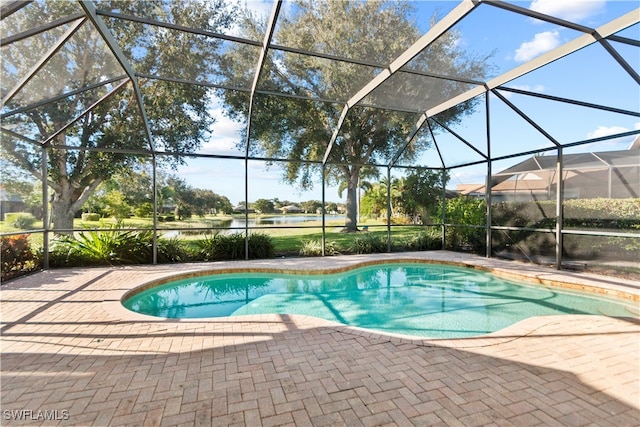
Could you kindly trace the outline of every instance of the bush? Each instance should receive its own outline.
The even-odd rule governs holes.
[[[439,235],[433,234],[426,232],[420,232],[407,241],[406,245],[407,249],[412,250],[418,251],[433,250],[437,250],[442,249],[442,237]]]
[[[31,228],[37,220],[32,214],[21,212],[16,213],[9,213],[5,214],[5,222],[12,227],[23,230]]]
[[[41,260],[40,253],[32,249],[28,240],[29,235],[23,234],[24,235],[5,236],[1,237],[1,277],[3,281],[26,273],[37,269],[41,267]]]
[[[275,248],[271,237],[265,234],[261,233],[254,233],[249,236],[248,244],[249,254],[248,254],[250,259],[258,259],[273,258],[275,255]]]
[[[566,229],[636,230],[640,228],[640,198],[619,199],[595,198],[593,199],[575,199],[565,200],[563,204],[564,218],[562,226]],[[637,239],[593,236],[570,237],[565,235],[563,250],[566,256],[585,259],[613,259],[624,260],[637,258],[639,244]],[[494,225],[539,228],[554,228],[556,224],[554,199],[544,201],[514,202],[500,202],[492,205],[492,216]],[[551,234],[539,233],[521,230],[493,232],[492,248],[494,252],[516,249],[529,255],[555,256],[555,236]]]
[[[142,218],[149,217],[153,215],[153,206],[150,202],[145,202],[134,208],[134,216]]]
[[[410,225],[414,223],[412,219],[408,216],[404,215],[400,216],[392,216],[391,219],[391,224],[396,225]],[[385,216],[382,220],[384,224],[387,224],[387,217]]]
[[[322,256],[322,240],[311,240],[303,242],[303,246],[300,250],[300,255],[309,257],[314,256]],[[333,256],[334,255],[339,255],[340,251],[337,244],[332,241],[326,241],[325,244],[325,255]]]
[[[107,230],[84,231],[79,233],[77,237],[69,236],[63,236],[52,244],[53,248],[50,261],[53,266],[116,265],[146,263],[151,262],[152,256],[153,230],[138,231],[123,229],[120,222]]]
[[[452,250],[465,250],[477,253],[482,253],[485,249],[485,232],[483,228],[472,227],[475,225],[484,226],[486,219],[486,205],[485,200],[467,197],[457,197],[446,201],[446,222],[452,224],[458,224],[461,226],[448,226],[446,229],[446,237],[445,248]],[[441,207],[437,215],[441,215]]]
[[[245,239],[243,233],[223,234],[217,233],[212,236],[204,239],[198,242],[199,252],[199,259],[206,261],[225,260],[232,260],[245,259]],[[254,233],[249,236],[249,259],[273,258],[275,254],[275,248],[270,236],[260,233]]]
[[[173,263],[188,262],[195,259],[195,255],[190,252],[184,242],[175,236],[174,238],[168,239],[158,239],[158,248],[157,257],[158,263]]]
[[[101,217],[99,213],[83,213],[81,217],[82,221],[91,221],[95,222],[100,220]]]
[[[350,252],[354,253],[359,254],[382,253],[387,252],[387,239],[381,236],[376,235],[367,233],[361,236],[356,237],[352,243],[350,248]]]
[[[205,261],[224,260],[244,259],[245,252],[244,241],[244,236],[240,233],[234,233],[228,235],[217,233],[212,236],[206,238],[198,242],[200,259]]]

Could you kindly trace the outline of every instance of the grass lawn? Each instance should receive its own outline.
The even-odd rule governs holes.
[[[305,242],[316,240],[321,241],[322,237],[322,233],[321,229],[300,229],[272,230],[265,230],[265,233],[271,235],[277,252],[287,253],[298,252],[303,246]],[[332,227],[327,229],[326,234],[326,241],[334,243],[338,248],[346,248],[350,247],[355,239],[366,234],[372,237],[387,238],[387,233],[386,226],[374,227],[370,226],[369,230],[365,232],[355,233],[345,233],[340,231],[340,227]],[[424,231],[424,227],[418,226],[412,226],[410,227],[395,227],[391,229],[392,241],[399,241],[408,239],[412,237],[417,233]]]
[[[196,217],[180,221],[162,222],[158,222],[158,229],[167,228],[204,228],[220,226],[221,222],[233,220],[233,216],[229,215],[223,216],[210,216],[202,218]],[[98,221],[84,221],[77,217],[74,221],[74,229],[80,230],[83,229],[91,229],[110,228],[119,222],[114,218],[102,218]],[[124,227],[137,228],[151,228],[153,225],[153,218],[147,218],[131,217],[120,221]],[[5,221],[0,221],[0,233],[11,233],[23,231],[23,230],[13,227]],[[35,230],[43,228],[43,221],[36,221],[30,229]]]
[[[273,240],[277,254],[289,254],[298,253],[305,243],[311,241],[322,241],[322,221],[306,221],[303,228],[289,228],[285,225],[267,226],[252,229],[251,233],[263,233],[269,235]],[[231,215],[218,216],[196,217],[180,221],[158,222],[158,229],[161,234],[163,229],[190,229],[224,227],[235,217]],[[325,219],[326,231],[326,241],[331,242],[339,248],[346,248],[350,246],[355,238],[364,233],[343,233],[344,218],[329,216]],[[86,229],[101,229],[113,227],[119,222],[113,218],[103,218],[98,221],[85,221],[78,219],[74,219],[74,228],[79,230]],[[387,233],[386,225],[382,221],[368,220],[363,224],[368,228],[366,232],[369,236],[386,239]],[[391,227],[392,239],[396,241],[409,238],[425,228],[418,226],[410,227]],[[121,220],[121,225],[126,228],[151,228],[153,224],[152,218],[144,218],[132,217]],[[198,240],[204,239],[208,233],[193,232],[182,233],[177,236],[170,232],[168,236],[177,237],[191,247],[195,247]],[[32,233],[29,240],[34,247],[42,246],[43,237],[41,233]],[[4,221],[0,221],[0,232],[5,233],[21,232]],[[43,225],[42,221],[38,221],[30,228],[34,230],[42,229]],[[244,228],[228,232],[244,233]],[[262,214],[260,218],[267,219],[272,216]],[[235,215],[236,218],[244,219],[244,215]],[[249,218],[257,218],[252,213]],[[278,217],[283,215],[272,215]]]

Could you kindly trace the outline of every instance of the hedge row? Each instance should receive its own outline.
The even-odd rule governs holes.
[[[567,228],[591,228],[619,230],[630,229],[640,229],[640,199],[610,199],[599,198],[595,199],[576,199],[566,200],[563,205],[563,225]],[[548,200],[546,201],[514,202],[500,202],[492,205],[492,225],[506,226],[550,228],[555,226],[556,208],[556,201]]]

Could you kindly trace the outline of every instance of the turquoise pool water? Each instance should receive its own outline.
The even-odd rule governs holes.
[[[633,303],[539,286],[530,286],[506,281],[488,273],[466,268],[429,264],[386,264],[359,268],[336,274],[320,275],[300,275],[249,273],[220,274],[180,280],[147,289],[123,301],[124,306],[136,312],[166,318],[202,318],[272,313],[283,314],[302,314],[378,331],[433,338],[451,338],[475,336],[496,331],[529,317],[559,314],[596,314],[612,316],[633,316],[638,310]]]

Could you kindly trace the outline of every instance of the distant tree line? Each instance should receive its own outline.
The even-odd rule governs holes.
[[[291,207],[297,207],[300,209],[299,213],[312,214],[322,214],[322,202],[318,200],[309,200],[301,202],[294,202],[287,200],[280,200],[277,198],[269,199],[261,198],[249,204],[249,207],[259,213],[267,214],[272,213],[291,213],[292,211]],[[344,210],[343,207],[334,202],[329,202],[325,204],[325,213],[337,213]],[[244,207],[244,202],[240,204]]]
[[[82,207],[84,211],[120,219],[134,215],[140,217],[151,217],[153,213],[153,192],[152,177],[148,170],[126,170],[116,174],[102,184],[98,188]],[[186,183],[183,179],[171,174],[160,172],[157,175],[157,199],[158,213],[180,220],[187,219],[195,215],[201,217],[211,214],[224,213],[230,213],[233,209],[231,202],[227,197],[218,194],[211,190],[195,188]]]

